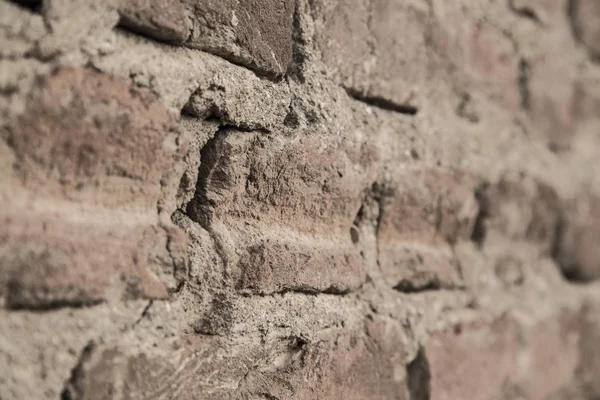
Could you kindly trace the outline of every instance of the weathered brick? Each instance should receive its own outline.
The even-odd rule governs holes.
[[[246,248],[241,256],[237,266],[238,270],[233,273],[237,289],[270,293],[279,292],[290,289],[306,291],[325,291],[335,293],[341,293],[360,286],[364,279],[364,273],[362,269],[362,259],[356,251],[346,243],[344,247],[340,247],[337,243],[319,243],[313,242],[303,243],[276,241],[267,239],[257,244]]]
[[[549,255],[554,242],[557,224],[561,213],[562,203],[554,189],[544,183],[530,177],[524,176],[517,179],[503,177],[498,182],[491,185],[483,192],[479,202],[483,212],[480,225],[481,235],[500,235],[515,240],[527,240],[537,244],[541,252]],[[486,240],[482,236],[481,241]]]
[[[476,180],[471,176],[457,171],[451,172],[433,169],[410,171],[400,174],[395,178],[394,193],[388,198],[383,198],[378,233],[379,261],[383,272],[390,284],[404,286],[412,284],[416,290],[419,286],[434,288],[455,286],[460,284],[458,265],[451,247],[458,241],[470,238],[478,211],[477,203],[474,194]]]
[[[223,1],[203,0],[199,1],[183,0],[168,2],[161,0],[122,0],[120,8],[123,24],[131,29],[139,31],[157,39],[181,43],[187,46],[204,50],[223,57],[233,62],[247,66],[262,74],[276,76],[285,75],[292,62],[292,48],[293,18],[295,2],[291,0],[253,0],[245,1],[227,0]]]
[[[518,371],[518,375],[515,380],[515,385],[527,399],[536,400],[543,400],[548,398],[574,382],[580,359],[579,347],[580,343],[580,318],[579,313],[566,310],[557,311],[543,319],[531,323],[527,322],[521,323],[521,333],[519,337],[522,346]]]
[[[445,67],[457,80],[454,84],[463,91],[476,90],[481,90],[500,104],[510,109],[517,109],[520,104],[520,97],[518,84],[519,74],[519,60],[514,44],[509,37],[491,23],[486,23],[477,19],[467,7],[463,7],[459,2],[449,2],[441,0],[434,0],[433,5],[433,16],[431,40],[433,48],[449,65]]]
[[[573,142],[582,134],[596,135],[599,118],[597,113],[600,108],[600,92],[597,84],[594,80],[579,76],[580,72],[564,61],[557,61],[541,60],[530,64],[527,82],[527,111],[533,123],[533,133],[547,143],[548,147],[555,152],[562,152],[572,149]]]
[[[600,241],[600,199],[599,198],[578,199],[567,206],[559,224],[553,255],[567,278],[575,280],[588,281],[600,278],[600,249],[597,245]]]
[[[505,317],[492,322],[483,320],[456,325],[453,330],[433,334],[423,347],[429,364],[431,379],[431,398],[440,400],[461,399],[484,400],[496,398],[503,392],[505,383],[510,380],[518,360],[518,351],[517,328],[514,323]]]
[[[381,1],[363,0],[349,0],[339,1],[321,0],[311,2],[316,25],[316,38],[324,63],[332,69],[343,86],[364,97],[383,98],[398,104],[410,104],[427,77],[427,46],[426,42],[427,26],[427,7],[425,2],[409,4],[405,2],[386,0]]]
[[[121,0],[119,4],[119,11],[121,15],[121,24],[128,28],[150,36],[157,39],[171,42],[180,43],[184,42],[189,37],[192,27],[189,12],[184,2],[178,1],[150,0]]]
[[[14,171],[5,171],[6,184],[0,186],[4,206],[0,212],[2,223],[0,227],[2,285],[9,307],[49,307],[70,304],[83,304],[103,300],[110,287],[124,285],[129,297],[164,298],[168,295],[165,285],[154,274],[166,274],[175,279],[172,272],[185,270],[185,238],[169,222],[159,222],[157,208],[161,194],[161,179],[166,178],[174,162],[175,148],[166,141],[173,134],[174,122],[168,111],[148,94],[131,90],[129,85],[101,74],[82,69],[63,68],[42,82],[29,100],[27,112],[10,128],[7,140],[16,156]],[[168,287],[176,286],[176,282],[168,281]]]
[[[296,338],[279,338],[260,344],[255,341],[227,346],[225,341],[216,337],[188,337],[160,344],[154,349],[133,349],[120,345],[103,345],[93,348],[77,369],[66,387],[71,399],[92,400],[110,398],[117,393],[128,399],[219,399],[246,398],[317,399],[408,399],[404,349],[397,326],[380,321],[368,321],[364,333],[356,332],[343,333],[312,343]],[[210,380],[197,378],[210,375]]]
[[[264,369],[249,375],[248,384],[254,393],[265,393],[276,398],[303,399],[317,398],[322,399],[342,398],[347,399],[408,399],[406,370],[404,358],[404,349],[397,328],[379,321],[368,321],[366,328],[366,336],[355,333],[346,333],[318,343],[304,344],[297,368]]]
[[[222,341],[218,338],[210,337],[195,338],[189,337],[160,343],[159,347],[155,349],[130,348],[124,345],[114,344],[92,346],[82,359],[65,387],[63,394],[67,399],[90,400],[101,400],[114,398],[118,395],[126,399],[169,399],[176,398],[184,400],[201,399],[231,399],[228,387],[233,387],[242,377],[248,360],[256,360],[257,355],[253,348],[243,349],[236,348],[234,353],[228,353],[224,350]],[[213,375],[213,368],[219,368],[221,372]],[[207,380],[196,378],[211,375],[211,379]],[[188,368],[177,368],[185,364]]]
[[[364,278],[358,250],[352,243],[349,232],[354,218],[360,207],[363,193],[373,178],[372,152],[359,153],[355,143],[333,138],[325,149],[307,137],[285,138],[259,133],[248,133],[230,130],[220,132],[203,148],[197,195],[188,208],[190,215],[218,236],[223,248],[222,255],[233,269],[231,273],[236,287],[262,293],[269,293],[287,290],[324,290],[343,291],[358,287]]]
[[[431,377],[431,399],[510,399],[520,396],[529,400],[547,399],[573,383],[579,363],[579,313],[565,310],[556,312],[544,318],[531,320],[505,315],[493,321],[482,319],[467,323],[459,323],[451,330],[435,333],[429,338],[424,346],[424,351],[429,365]]]

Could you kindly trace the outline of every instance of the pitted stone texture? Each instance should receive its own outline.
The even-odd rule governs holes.
[[[439,169],[410,170],[397,174],[389,197],[383,197],[378,232],[379,263],[388,282],[400,290],[413,291],[421,289],[438,289],[442,287],[455,287],[461,284],[458,262],[452,251],[452,245],[470,238],[478,212],[478,206],[474,195],[476,180],[473,176],[458,171],[450,172]]]
[[[1,195],[3,204],[0,234],[2,291],[9,307],[50,307],[68,304],[85,304],[104,300],[111,286],[124,286],[129,297],[167,298],[167,287],[175,287],[186,267],[185,239],[172,224],[159,218],[162,184],[166,185],[177,154],[173,119],[166,109],[146,93],[131,90],[124,82],[84,69],[62,68],[42,82],[29,100],[27,114],[21,117],[9,130],[6,139],[17,157],[12,169],[4,171]],[[158,279],[157,275],[165,275],[165,283]]]
[[[327,145],[316,143],[303,136],[289,137],[224,130],[206,145],[202,152],[197,195],[188,208],[191,216],[216,235],[223,250],[222,255],[231,268],[229,272],[238,288],[260,293],[269,293],[292,290],[343,292],[358,287],[364,279],[359,252],[350,239],[350,228],[361,203],[364,192],[373,180],[377,159],[374,150],[351,141],[333,137],[326,139]]]
[[[408,2],[389,0],[378,1],[368,0],[346,0],[342,1],[320,0],[311,1],[315,22],[317,43],[325,64],[331,68],[340,84],[361,96],[386,99],[397,104],[414,105],[417,95],[427,77],[427,2]]]
[[[273,76],[285,75],[292,61],[292,40],[294,5],[294,0],[253,0],[245,1],[227,0],[223,1],[205,0],[198,1],[178,0],[169,4],[161,0],[122,0],[120,8],[123,24],[131,29],[139,31],[157,39],[183,44],[221,56],[235,63],[249,67],[262,74]]]
[[[111,394],[118,393],[131,400],[176,398],[181,399],[256,399],[273,398],[297,400],[342,398],[347,399],[408,399],[403,345],[396,326],[382,321],[366,321],[365,332],[339,333],[314,343],[298,338],[276,338],[261,344],[251,340],[238,344],[228,344],[219,337],[192,337],[174,338],[149,349],[137,348],[133,349],[117,345],[104,345],[94,348],[66,387],[72,399],[97,400],[108,398]],[[212,379],[197,379],[209,375]],[[177,367],[186,364],[186,369]]]

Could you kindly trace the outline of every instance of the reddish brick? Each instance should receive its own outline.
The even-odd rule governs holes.
[[[469,10],[458,2],[452,2],[436,0],[433,4],[432,44],[436,52],[452,64],[448,67],[449,71],[456,69],[461,72],[454,72],[459,80],[455,83],[461,86],[461,90],[477,89],[482,90],[494,99],[510,109],[517,109],[520,104],[520,96],[518,84],[519,59],[514,45],[510,38],[492,24],[478,20]]]
[[[121,14],[121,24],[131,29],[145,34],[160,40],[178,43],[182,43],[189,37],[192,27],[189,14],[184,2],[178,1],[152,0],[122,0],[119,4],[119,10]]]
[[[264,134],[233,131],[222,131],[203,148],[197,195],[188,208],[190,215],[218,236],[223,249],[222,255],[232,268],[233,284],[239,288],[261,293],[269,293],[287,290],[323,290],[344,291],[355,288],[365,279],[358,248],[351,242],[350,229],[361,204],[363,193],[375,177],[369,149],[359,154],[363,147],[334,137],[325,140],[328,144],[324,147],[306,137],[283,138]]]
[[[425,2],[417,6],[391,0],[355,0],[333,1],[312,1],[316,30],[316,39],[324,61],[334,72],[339,82],[345,87],[366,97],[381,97],[399,104],[409,104],[419,88],[425,83],[427,71],[427,11]]]
[[[544,319],[533,324],[522,324],[522,332],[519,338],[522,342],[522,347],[520,359],[525,361],[518,364],[521,372],[516,380],[516,385],[525,398],[533,400],[543,400],[548,398],[574,382],[580,359],[579,347],[580,335],[579,314],[570,312],[566,311],[557,312]]]
[[[302,244],[292,242],[274,241],[267,239],[259,244],[246,248],[240,259],[234,274],[237,289],[246,290],[262,293],[274,293],[292,289],[317,292],[324,291],[335,293],[339,293],[359,287],[366,278],[362,267],[362,258],[347,242],[344,247],[337,246],[331,248],[332,243],[322,243],[314,242]]]
[[[502,393],[505,383],[510,380],[518,360],[517,326],[506,317],[493,322],[483,320],[471,323],[456,325],[452,331],[440,332],[433,335],[426,343],[424,347],[430,370],[431,378],[431,398],[442,400],[458,399],[485,400],[494,398]]]
[[[408,399],[406,370],[404,356],[404,347],[401,342],[398,328],[380,321],[369,321],[366,327],[366,336],[355,333],[344,333],[318,343],[310,343],[303,345],[296,365],[293,364],[286,368],[268,368],[251,373],[247,381],[249,387],[253,393],[265,393],[276,398],[295,399],[328,399],[339,398],[356,400],[369,399]]]
[[[174,151],[165,145],[165,139],[174,133],[174,122],[168,111],[148,94],[134,91],[125,83],[88,70],[63,68],[41,83],[29,99],[27,111],[11,129],[8,141],[16,156],[15,174],[6,170],[7,185],[0,186],[0,195],[5,202],[0,214],[0,255],[1,285],[9,307],[47,307],[84,304],[103,300],[111,286],[125,286],[127,296],[164,299],[167,295],[166,283],[170,289],[175,286],[173,271],[179,276],[186,263],[181,251],[185,246],[185,237],[179,234],[174,226],[159,222],[157,207],[161,193],[161,179],[167,176],[174,162]],[[163,283],[155,276],[166,272],[171,280]]]
[[[511,399],[519,396],[531,400],[544,400],[570,386],[574,382],[579,362],[579,314],[564,310],[556,312],[543,319],[529,321],[506,315],[493,321],[481,320],[465,324],[457,324],[453,330],[435,333],[425,344],[424,349],[431,373],[431,399]]]
[[[181,338],[178,342],[161,343],[155,348],[143,349],[117,345],[103,345],[95,347],[82,361],[66,387],[71,398],[86,400],[111,398],[116,392],[128,399],[216,399],[248,398],[311,399],[408,399],[404,350],[397,327],[380,321],[368,321],[365,333],[351,332],[334,335],[312,344],[297,338],[272,339],[262,343],[248,341],[243,344],[233,344],[216,337],[199,337]]]
[[[170,41],[206,51],[251,68],[263,74],[274,76],[285,75],[292,62],[292,45],[294,0],[248,0],[244,1],[230,0],[213,1],[209,0],[180,0],[169,2],[162,0],[123,0],[120,6],[122,24],[129,28],[143,33],[160,40]]]
[[[458,264],[451,248],[456,242],[470,238],[478,211],[477,203],[474,194],[476,180],[471,176],[458,172],[448,172],[441,170],[420,170],[407,172],[396,177],[395,191],[391,197],[382,201],[381,213],[378,232],[379,260],[382,270],[391,284],[404,286],[412,281],[415,286],[446,287],[459,285]],[[420,284],[415,281],[425,279]]]

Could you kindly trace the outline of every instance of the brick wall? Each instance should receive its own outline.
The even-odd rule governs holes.
[[[211,399],[592,400],[600,398],[600,35],[600,3],[595,0],[107,0],[0,0],[0,399],[120,400],[161,399]]]

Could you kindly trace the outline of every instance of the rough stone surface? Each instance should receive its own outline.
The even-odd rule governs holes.
[[[271,0],[209,0],[0,0],[0,400],[210,399],[591,400],[600,397],[600,208],[600,87],[598,6],[596,0]]]
[[[292,45],[294,0],[255,0],[245,1],[229,0],[223,1],[203,0],[199,1],[183,0],[168,3],[161,0],[121,0],[119,8],[122,17],[121,22],[123,26],[156,39],[185,45],[218,54],[233,62],[255,69],[257,72],[271,76],[280,76],[286,74],[292,60]]]

